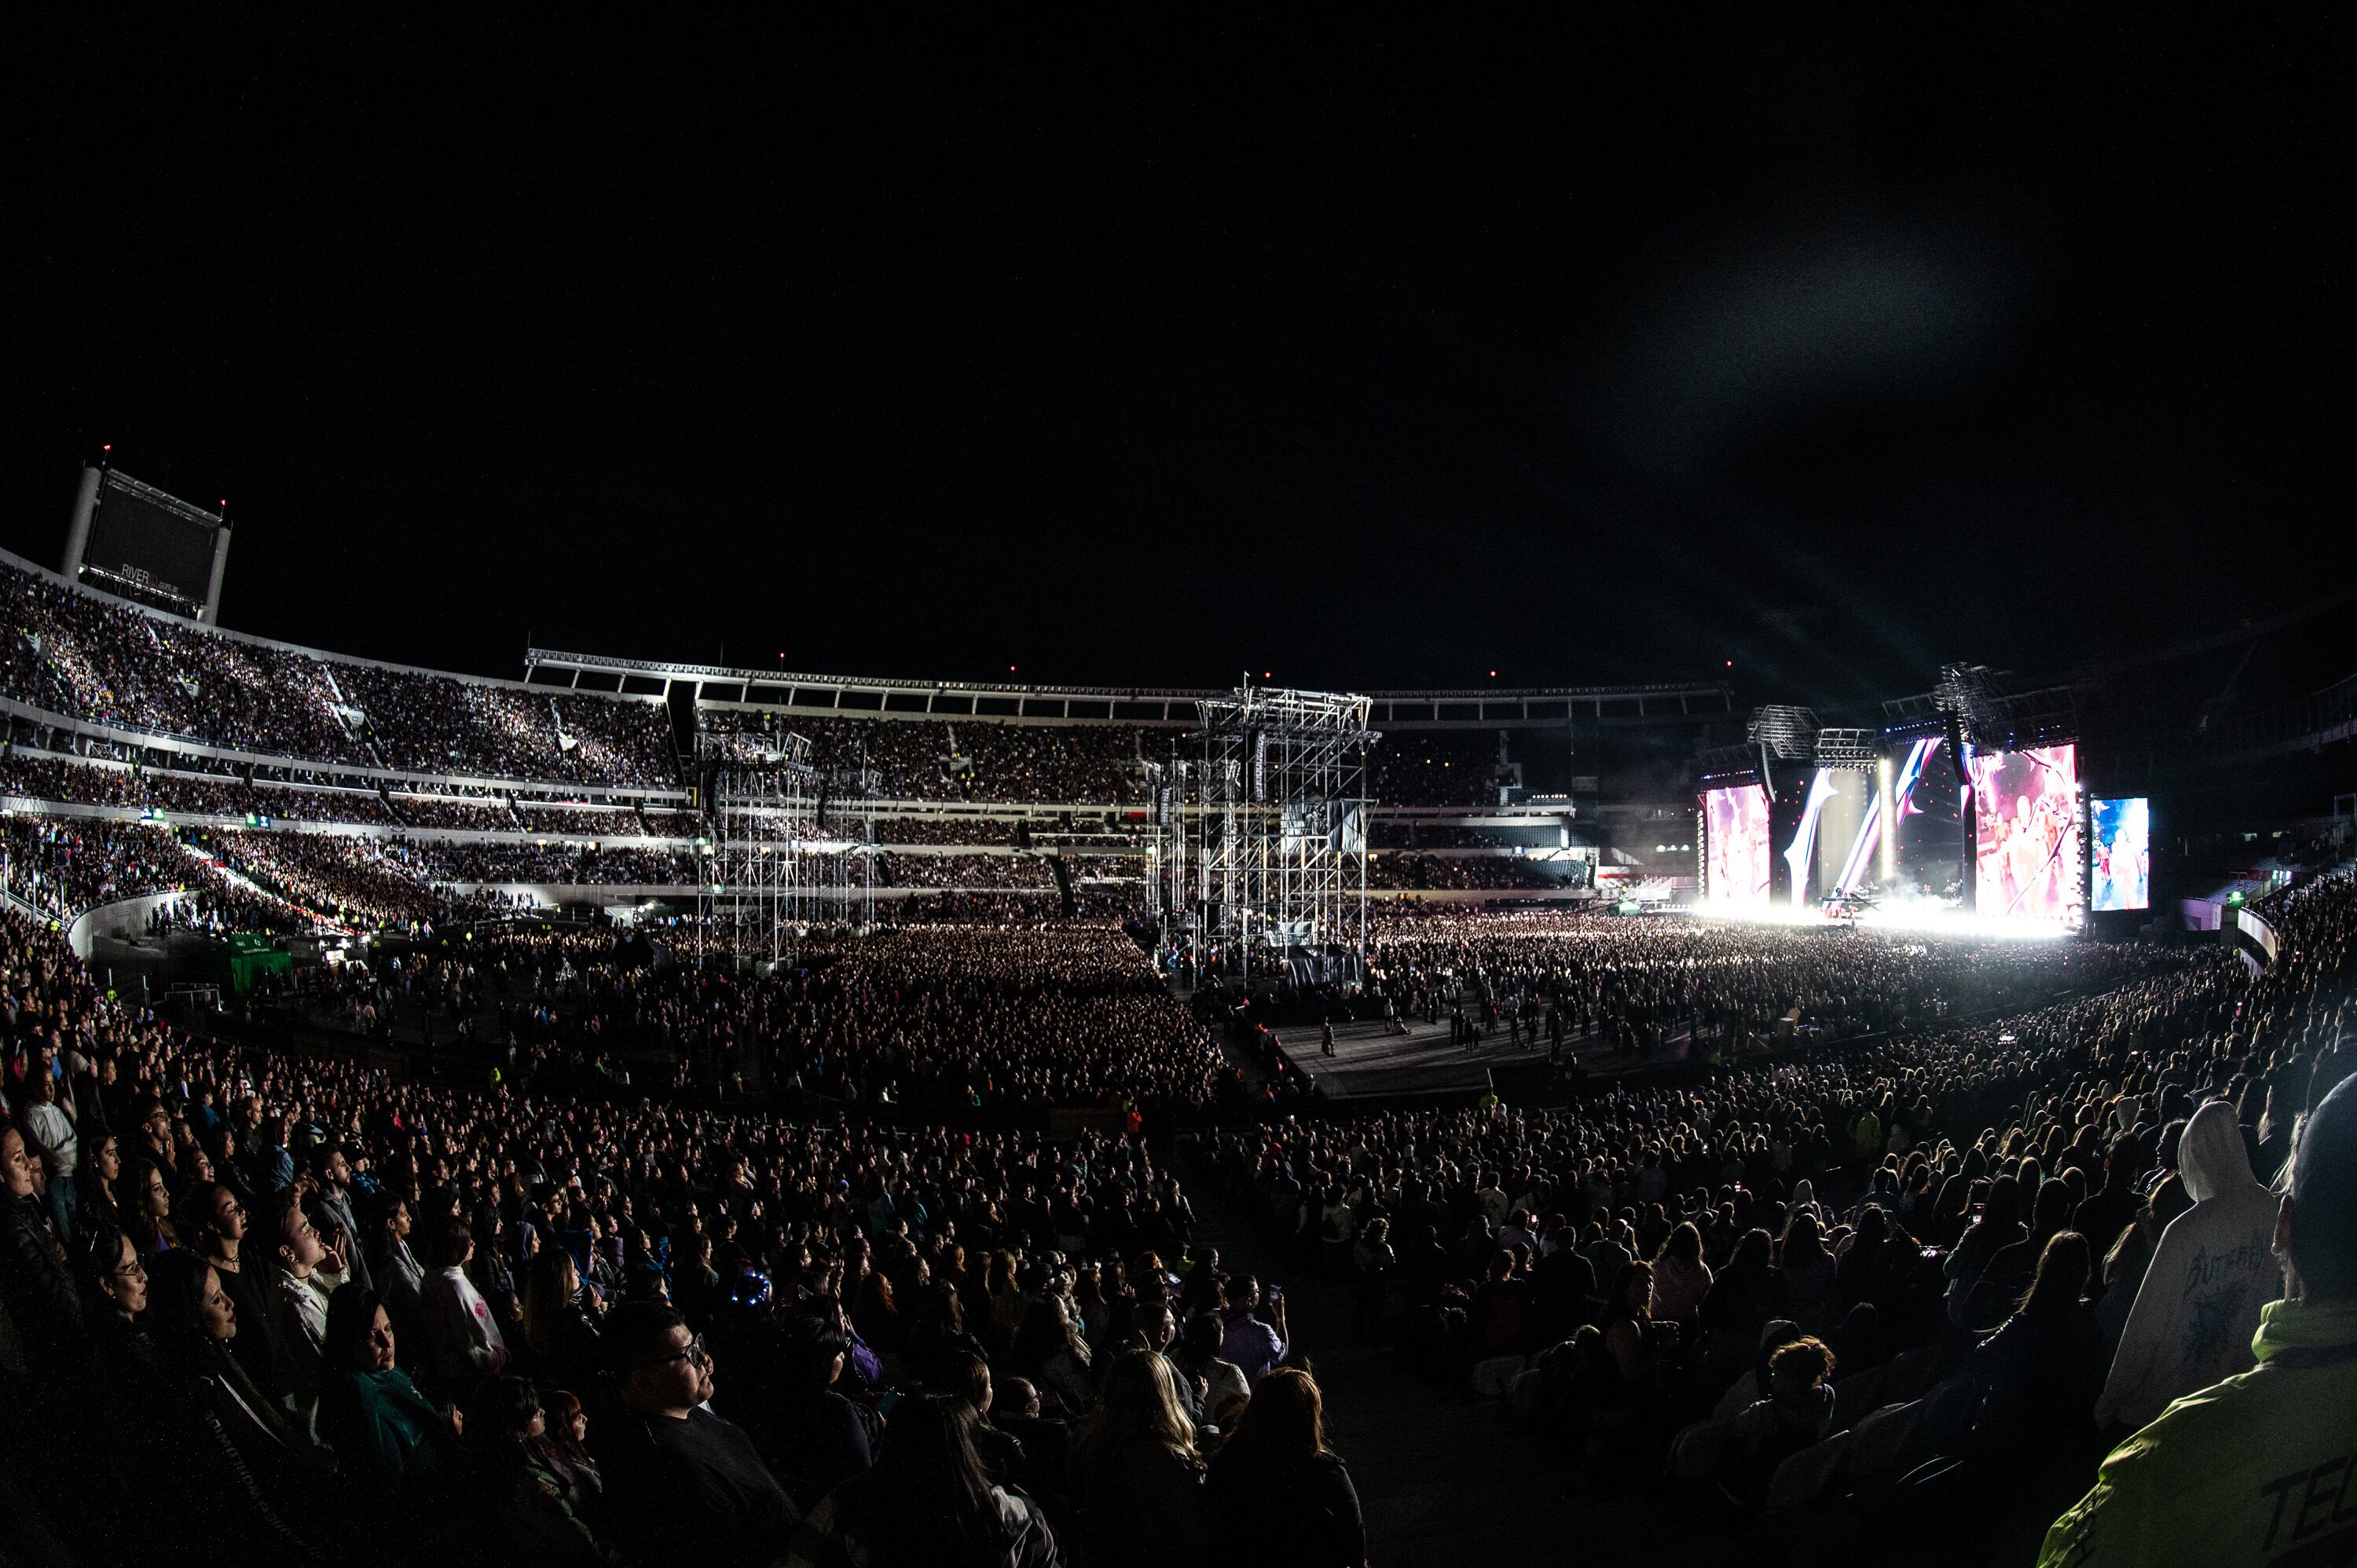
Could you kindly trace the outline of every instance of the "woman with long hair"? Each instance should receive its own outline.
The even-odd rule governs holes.
[[[2081,1232],[2063,1230],[2046,1241],[2032,1282],[2004,1323],[1972,1353],[1972,1370],[1984,1380],[1987,1398],[1975,1430],[1975,1448],[1992,1459],[2016,1466],[2024,1477],[2069,1465],[2101,1453],[2101,1440],[2091,1418],[2107,1365],[2101,1332],[2084,1295],[2092,1267],[2091,1247]]]
[[[453,1423],[434,1407],[396,1363],[396,1334],[382,1294],[354,1282],[341,1286],[331,1295],[322,1350],[319,1425],[348,1472],[371,1487],[383,1503],[398,1502],[431,1487],[449,1469],[457,1453]]]
[[[476,1250],[470,1227],[454,1219],[439,1233],[436,1255],[436,1271],[428,1276],[421,1297],[430,1387],[470,1385],[475,1379],[504,1371],[509,1359],[508,1348],[495,1316],[465,1271]]]
[[[1652,1310],[1655,1319],[1691,1326],[1696,1320],[1715,1278],[1704,1259],[1703,1237],[1697,1226],[1689,1219],[1673,1228],[1652,1262],[1654,1295]]]
[[[1999,1250],[2024,1239],[2028,1233],[2020,1219],[2021,1187],[2016,1176],[2001,1174],[1992,1180],[1977,1217],[1974,1218],[1944,1263],[1948,1316],[1953,1323],[1963,1327],[1968,1301],[1983,1273]]]
[[[125,1163],[120,1181],[124,1230],[145,1258],[183,1245],[169,1219],[173,1205],[170,1180],[164,1166],[144,1154],[134,1154]]]
[[[587,1448],[587,1419],[580,1398],[565,1388],[551,1389],[545,1398],[546,1425],[538,1442],[544,1463],[561,1472],[586,1498],[602,1498],[604,1487],[603,1472]]]
[[[1076,1415],[1088,1407],[1092,1384],[1092,1353],[1079,1326],[1072,1321],[1065,1297],[1051,1294],[1034,1304],[1026,1314],[1014,1342],[1012,1359],[1017,1369],[1032,1380],[1044,1396],[1054,1399],[1068,1414]]]
[[[927,1393],[903,1399],[892,1412],[890,1443],[877,1466],[825,1495],[804,1518],[788,1544],[786,1562],[824,1568],[1052,1568],[1060,1562],[1056,1541],[1044,1517],[1024,1498],[994,1483],[974,1443],[977,1417],[969,1402],[955,1394]]]
[[[204,1182],[193,1186],[181,1195],[174,1214],[189,1250],[213,1267],[222,1289],[236,1305],[239,1328],[226,1345],[256,1388],[274,1398],[281,1392],[271,1308],[274,1285],[261,1239],[251,1251],[244,1245],[251,1215],[236,1191],[222,1182]]]
[[[1820,1332],[1831,1326],[1837,1303],[1837,1262],[1824,1243],[1822,1227],[1814,1210],[1796,1206],[1779,1247],[1778,1262],[1784,1278],[1790,1316],[1809,1332]]]
[[[382,1292],[383,1306],[404,1350],[404,1362],[414,1368],[426,1345],[423,1312],[424,1269],[410,1242],[414,1223],[413,1212],[407,1201],[397,1194],[388,1191],[377,1214],[371,1252],[371,1281]]]
[[[2108,1345],[2117,1347],[2141,1283],[2169,1225],[2193,1205],[2181,1178],[2173,1174],[2162,1179],[2138,1208],[2133,1222],[2123,1230],[2102,1262],[2100,1279],[2104,1289],[2096,1308],[2097,1320]]]
[[[1782,1276],[1774,1265],[1772,1238],[1767,1230],[1753,1227],[1741,1234],[1725,1268],[1718,1273],[1705,1297],[1700,1316],[1702,1326],[1711,1334],[1713,1363],[1719,1364],[1727,1380],[1738,1375],[1758,1334],[1771,1320],[1785,1316],[1785,1293]]]
[[[40,1156],[17,1126],[0,1121],[0,1285],[35,1377],[47,1380],[87,1353],[84,1305],[79,1285],[66,1264],[48,1209],[37,1191]]]
[[[503,1532],[506,1561],[548,1568],[606,1568],[618,1560],[582,1515],[589,1500],[567,1476],[545,1463],[541,1442],[546,1431],[546,1415],[539,1397],[527,1379],[506,1376],[487,1380],[468,1408],[465,1439],[474,1494],[484,1516]]]
[[[1102,1405],[1076,1436],[1073,1467],[1084,1535],[1092,1553],[1104,1561],[1179,1568],[1199,1563],[1208,1541],[1201,1480],[1203,1467],[1168,1359],[1157,1353],[1140,1349],[1122,1352],[1108,1370]]]
[[[1620,1378],[1620,1407],[1635,1409],[1647,1404],[1659,1387],[1663,1358],[1675,1330],[1656,1323],[1651,1314],[1655,1283],[1651,1264],[1633,1261],[1622,1268],[1607,1298],[1603,1326],[1605,1346]]]
[[[120,1230],[124,1225],[122,1177],[124,1161],[118,1136],[100,1127],[91,1140],[92,1146],[83,1154],[80,1166],[81,1180],[78,1183],[79,1229],[86,1232],[102,1225]]]
[[[562,1247],[553,1245],[543,1248],[532,1263],[522,1291],[522,1325],[541,1380],[563,1386],[587,1386],[598,1369],[600,1333],[589,1311],[588,1296],[573,1259]]]
[[[1281,1367],[1270,1371],[1254,1390],[1241,1420],[1210,1466],[1206,1494],[1213,1529],[1215,1552],[1222,1561],[1243,1568],[1356,1568],[1366,1560],[1365,1532],[1359,1499],[1345,1464],[1326,1444],[1320,1391],[1308,1371]]]
[[[289,1521],[318,1498],[311,1494],[328,1474],[325,1460],[230,1351],[245,1326],[217,1267],[191,1249],[178,1249],[150,1260],[146,1317],[167,1380],[167,1399],[178,1440],[156,1444],[173,1469],[163,1483],[199,1506],[218,1530],[222,1505],[249,1513],[267,1539],[288,1544],[299,1539]]]

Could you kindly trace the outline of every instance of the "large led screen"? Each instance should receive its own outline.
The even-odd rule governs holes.
[[[1975,752],[1969,764],[1975,808],[1976,911],[1985,916],[2061,922],[2080,907],[2079,844],[2074,746],[2018,752]]]
[[[2150,822],[2147,798],[2095,799],[2091,805],[2093,910],[2143,910],[2150,908]]]
[[[1739,907],[1765,906],[1770,897],[1770,839],[1769,799],[1763,789],[1749,785],[1708,790],[1705,798],[1707,897],[1714,904]]]

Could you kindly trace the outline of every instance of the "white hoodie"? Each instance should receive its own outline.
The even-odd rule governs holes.
[[[2230,1104],[2214,1101],[2201,1107],[2188,1123],[2179,1148],[2179,1170],[2194,1205],[2169,1226],[2137,1290],[2106,1384],[2094,1412],[2099,1426],[2116,1421],[2139,1429],[2157,1418],[2172,1402],[2255,1366],[2251,1347],[2263,1305],[2281,1294],[2281,1274],[2270,1248],[2278,1199],[2253,1177],[2244,1141]]]
[[[502,1371],[509,1357],[502,1335],[486,1303],[457,1265],[426,1277],[421,1297],[434,1369],[446,1378],[457,1379]]]

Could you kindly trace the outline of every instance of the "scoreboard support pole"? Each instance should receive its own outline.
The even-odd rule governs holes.
[[[81,569],[86,553],[93,520],[101,479],[101,469],[85,464],[82,469],[70,520],[61,572],[70,581],[79,582]],[[219,565],[217,559],[216,575],[218,579]]]

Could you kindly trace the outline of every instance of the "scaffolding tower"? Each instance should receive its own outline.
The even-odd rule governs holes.
[[[1181,941],[1189,920],[1188,791],[1194,767],[1175,756],[1167,762],[1142,763],[1150,809],[1146,847],[1146,897],[1147,916],[1155,921],[1162,941],[1167,944]]]
[[[1248,682],[1231,695],[1198,703],[1203,752],[1198,786],[1200,934],[1223,966],[1248,978],[1254,967],[1307,964],[1317,979],[1362,973],[1366,934],[1367,755],[1381,737],[1368,727],[1372,703],[1362,696],[1251,687]]]
[[[711,944],[734,961],[773,964],[792,953],[800,936],[814,926],[849,925],[863,929],[873,923],[873,777],[864,768],[823,771],[813,764],[811,742],[798,734],[770,736],[709,735],[699,736],[699,773],[705,793],[707,832],[697,841],[700,928]]]

